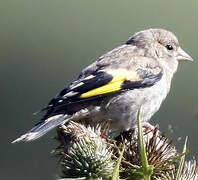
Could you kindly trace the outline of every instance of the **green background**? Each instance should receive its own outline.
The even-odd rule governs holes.
[[[56,142],[50,138],[54,136],[54,131],[37,141],[30,143],[11,144],[9,143],[27,130],[41,118],[33,116],[32,113],[45,106],[49,99],[57,93],[71,81],[74,80],[81,70],[99,56],[117,46],[124,43],[134,32],[148,28],[155,27],[165,28],[172,31],[178,36],[181,45],[194,59],[194,63],[189,63],[185,62],[181,63],[179,69],[174,78],[170,93],[160,110],[152,119],[153,124],[159,123],[162,131],[169,135],[168,127],[171,125],[173,130],[172,136],[180,150],[185,137],[189,135],[188,147],[192,153],[187,157],[198,156],[197,146],[198,106],[197,100],[198,84],[197,60],[198,54],[197,46],[198,38],[198,25],[197,21],[198,15],[198,0],[169,0],[165,1],[159,0],[45,0],[0,0],[0,96],[1,101],[0,110],[1,114],[0,123],[0,179],[5,180],[9,180],[13,179],[18,180],[52,180],[56,178],[57,174],[57,159],[50,154],[51,150],[56,147]],[[180,136],[181,141],[177,141]]]

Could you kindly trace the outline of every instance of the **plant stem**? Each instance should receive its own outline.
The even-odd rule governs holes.
[[[141,119],[141,107],[140,110],[138,112],[138,117],[137,115],[138,121],[138,147],[140,155],[140,159],[142,167],[141,167],[140,171],[143,176],[144,180],[150,180],[151,178],[151,176],[153,172],[153,166],[150,166],[148,163],[146,151],[145,147],[143,131],[142,132]]]

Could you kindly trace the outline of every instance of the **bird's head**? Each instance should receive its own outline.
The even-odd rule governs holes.
[[[193,61],[192,57],[189,55],[180,47],[179,42],[177,38],[172,32],[162,29],[148,29],[134,34],[126,43],[127,44],[131,44],[136,46],[141,49],[144,49],[145,54],[143,55],[155,58],[159,61],[160,64],[164,64],[167,68],[170,68],[175,72],[177,68],[178,62],[183,61]]]

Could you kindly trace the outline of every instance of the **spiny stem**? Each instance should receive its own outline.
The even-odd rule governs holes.
[[[123,144],[123,147],[121,153],[120,151],[120,155],[115,167],[112,175],[112,180],[119,180],[120,179],[119,176],[119,172],[121,161],[122,160],[125,148],[125,144]]]
[[[179,180],[180,179],[184,164],[186,151],[187,145],[187,141],[188,137],[186,137],[183,149],[183,153],[182,151],[183,156],[181,158],[177,172],[175,180]]]

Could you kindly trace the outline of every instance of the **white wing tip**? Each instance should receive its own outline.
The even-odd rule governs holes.
[[[24,142],[31,141],[37,139],[37,136],[38,132],[30,132],[28,133],[27,133],[21,136],[15,140],[10,143],[14,144],[12,143],[17,143],[21,141],[26,141]]]

